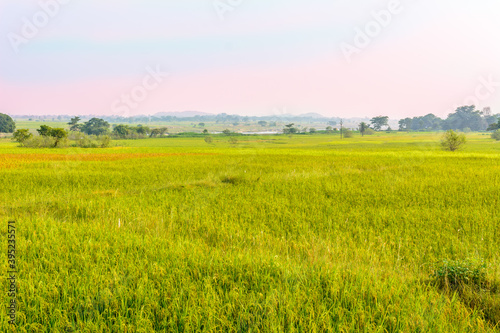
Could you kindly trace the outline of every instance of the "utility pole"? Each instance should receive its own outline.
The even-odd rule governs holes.
[[[343,121],[341,118],[340,123],[340,135],[342,141],[343,138]]]

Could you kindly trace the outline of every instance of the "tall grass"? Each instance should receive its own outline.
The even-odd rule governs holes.
[[[498,331],[495,315],[437,287],[428,280],[436,261],[472,258],[486,262],[489,268],[485,278],[492,282],[498,280],[500,225],[500,146],[487,136],[471,133],[465,151],[447,152],[439,150],[439,134],[398,134],[343,139],[327,136],[239,137],[237,144],[218,137],[208,146],[202,138],[155,139],[120,142],[124,146],[105,149],[70,148],[55,150],[19,148],[6,140],[0,142],[0,193],[0,220],[16,219],[18,227],[19,303],[17,331],[166,332],[201,331],[248,332],[322,332],[326,331],[413,332]],[[1,331],[9,330],[4,312],[0,312]],[[492,293],[487,304],[496,304],[498,297]]]

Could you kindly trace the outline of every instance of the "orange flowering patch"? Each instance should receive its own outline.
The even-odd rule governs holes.
[[[12,168],[16,167],[20,164],[42,162],[65,161],[112,161],[132,159],[151,158],[157,157],[178,156],[209,155],[217,155],[212,153],[122,153],[118,154],[0,154],[0,168]]]

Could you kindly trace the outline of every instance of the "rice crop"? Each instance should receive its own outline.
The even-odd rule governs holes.
[[[485,263],[485,279],[495,286],[500,276],[500,144],[481,133],[469,134],[466,149],[452,153],[440,149],[438,133],[396,133],[344,139],[326,135],[238,137],[237,144],[217,135],[209,145],[201,138],[166,138],[116,142],[119,147],[100,149],[23,149],[6,139],[0,139],[0,213],[3,253],[7,253],[7,222],[15,219],[17,227],[18,298],[17,325],[10,326],[5,311],[0,311],[0,331],[31,332],[458,332],[496,332],[500,330],[498,288],[487,289],[489,307],[473,306],[456,292],[446,292],[432,284],[433,267],[440,261],[480,260]],[[8,303],[6,278],[2,280],[3,304]],[[2,275],[6,277],[7,259],[4,254]]]

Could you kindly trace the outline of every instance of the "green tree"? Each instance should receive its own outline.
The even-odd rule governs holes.
[[[52,130],[53,129],[49,126],[45,125],[41,125],[39,130],[38,128],[37,131],[38,132],[40,136],[49,137]]]
[[[309,131],[310,134],[314,134],[318,131],[314,128],[310,128]]]
[[[487,122],[482,115],[482,113],[475,108],[474,104],[469,106],[463,106],[456,109],[455,113],[449,114],[444,126],[445,129],[462,130],[467,127],[474,131],[480,131],[486,129],[488,126]]]
[[[496,140],[499,141],[500,141],[500,129],[492,133],[491,138]]]
[[[68,132],[62,128],[54,128],[50,131],[49,135],[55,139],[54,147],[57,147],[61,140],[67,138],[68,134]]]
[[[209,134],[208,130],[206,129],[204,129],[203,132],[203,134]]]
[[[369,127],[369,125],[364,122],[361,122],[359,125],[359,130],[362,136],[364,136],[366,131]]]
[[[120,125],[115,126],[113,130],[113,134],[121,138],[125,138],[130,134],[131,130],[130,130],[129,126],[120,124]]]
[[[141,135],[147,135],[151,132],[150,128],[146,126],[138,125],[136,129],[136,132]]]
[[[82,125],[77,123],[81,120],[81,118],[77,116],[73,118],[72,117],[68,125],[70,125],[70,131],[80,131]]]
[[[411,118],[405,118],[400,120],[399,119],[398,125],[399,123],[399,131],[407,131],[411,130],[412,126],[412,122],[414,120]]]
[[[81,128],[81,131],[89,135],[104,135],[108,133],[110,127],[109,123],[102,119],[98,118],[93,118],[86,122],[85,122]]]
[[[371,124],[374,130],[379,131],[381,130],[383,126],[388,126],[388,122],[389,118],[388,116],[378,116],[371,119]]]
[[[500,129],[500,118],[497,123],[493,123],[488,125],[487,131],[494,131],[498,129]]]
[[[9,116],[5,114],[1,113],[0,114],[0,133],[14,133],[15,129],[15,123],[13,119]]]
[[[233,133],[228,129],[226,129],[221,132],[225,135],[230,135]]]
[[[299,130],[295,127],[294,126],[295,124],[293,123],[292,123],[285,125],[285,128],[283,129],[283,133],[286,134],[295,134],[299,132]]]
[[[466,138],[465,134],[459,134],[452,130],[447,130],[449,131],[445,132],[441,140],[441,145],[444,150],[455,151],[462,148],[463,146],[466,142]]]
[[[263,127],[265,127],[267,125],[267,121],[259,121],[258,124]]]
[[[20,129],[13,133],[13,139],[18,142],[22,145],[24,145],[24,142],[29,139],[33,136],[32,133],[29,132],[29,129]]]

